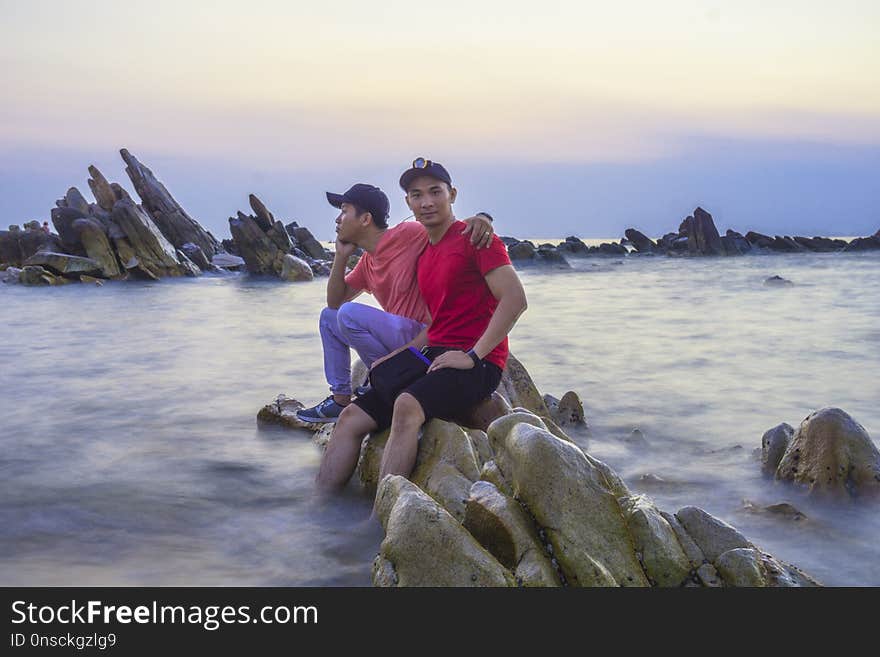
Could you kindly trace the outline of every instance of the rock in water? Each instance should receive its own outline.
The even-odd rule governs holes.
[[[290,254],[285,254],[282,260],[282,269],[280,275],[281,280],[293,282],[308,281],[313,280],[314,274],[307,262]]]
[[[880,490],[880,454],[864,427],[840,408],[823,408],[811,414],[803,420],[786,448],[774,475],[780,480],[796,482],[808,486],[810,493],[841,498],[855,498],[870,497],[877,500]]]
[[[196,244],[209,259],[220,251],[220,246],[216,239],[196,221],[192,219],[171,195],[162,183],[157,180],[150,169],[143,165],[125,149],[121,149],[120,153],[127,166],[126,170],[144,206],[162,233],[175,248],[180,248],[188,242]]]
[[[504,567],[514,573],[518,584],[525,586],[560,586],[559,577],[539,538],[533,521],[516,501],[500,492],[494,485],[486,481],[476,481],[470,489],[463,525]]]
[[[111,216],[114,223],[118,225],[125,235],[124,242],[114,240],[121,260],[126,269],[142,268],[150,277],[179,276],[187,273],[186,268],[180,263],[175,249],[168,241],[147,214],[130,200],[125,199],[116,202]]]
[[[255,219],[239,212],[237,217],[229,219],[230,229],[239,254],[245,261],[248,272],[252,274],[277,276],[282,272],[284,252],[280,250],[260,227]]]
[[[46,252],[41,251],[33,255],[25,261],[24,265],[36,265],[44,267],[63,275],[67,274],[72,275],[95,273],[100,273],[100,267],[96,261],[89,259],[62,253]]]
[[[693,217],[689,217],[686,225],[688,240],[688,251],[694,255],[727,255],[711,215],[700,207],[694,210]]]
[[[498,467],[506,480],[510,482],[516,497],[522,501],[540,526],[544,528],[555,555],[569,583],[578,586],[646,586],[648,582],[638,562],[617,498],[608,487],[603,473],[590,462],[578,447],[557,438],[548,431],[521,422],[505,432],[504,417],[492,424],[488,431]]]
[[[790,442],[795,430],[788,423],[782,423],[765,432],[762,438],[762,471],[769,476],[774,474]]]
[[[639,231],[631,228],[625,230],[626,238],[630,241],[637,252],[644,253],[654,253],[658,246],[648,237]]]
[[[764,280],[764,285],[770,287],[785,287],[792,286],[795,284],[791,281],[783,278],[777,275],[768,278]]]
[[[102,225],[98,220],[90,218],[82,218],[73,222],[72,228],[78,235],[80,242],[84,247],[89,257],[99,265],[102,275],[107,278],[119,278],[123,273],[113,249]]]
[[[390,475],[381,482],[377,493],[376,510],[386,534],[373,567],[373,584],[379,586],[514,586],[515,582],[513,575],[485,550],[469,532],[444,509],[412,483],[400,476]]]

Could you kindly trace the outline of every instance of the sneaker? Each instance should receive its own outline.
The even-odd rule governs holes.
[[[372,389],[370,385],[368,380],[364,385],[357,387],[354,392],[355,396],[360,397],[364,396],[368,392]]]
[[[296,412],[296,416],[302,421],[314,423],[335,423],[338,419],[342,411],[345,407],[335,402],[331,394],[324,400],[313,407],[301,409]]]

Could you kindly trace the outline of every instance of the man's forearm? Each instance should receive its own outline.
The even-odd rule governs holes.
[[[526,300],[524,295],[511,293],[501,298],[486,329],[473,348],[478,357],[483,359],[509,334],[519,317],[527,308]]]
[[[338,308],[345,300],[346,290],[347,286],[345,282],[345,271],[347,263],[345,258],[335,257],[331,269],[327,285],[327,306],[334,309]]]

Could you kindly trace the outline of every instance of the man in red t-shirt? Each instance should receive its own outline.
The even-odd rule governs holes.
[[[417,285],[417,261],[428,242],[426,230],[418,222],[403,222],[389,229],[387,222],[390,205],[386,194],[373,185],[357,183],[343,194],[326,193],[330,204],[340,209],[336,222],[336,251],[327,286],[327,306],[320,315],[319,328],[323,349],[325,375],[332,394],[318,404],[298,410],[297,417],[306,422],[336,422],[343,408],[351,402],[351,347],[367,366],[414,339],[426,326],[429,315]],[[468,219],[464,233],[470,233],[469,239],[481,248],[488,245],[493,233],[490,215],[482,214]],[[372,293],[384,310],[351,301],[362,292]],[[345,274],[348,259],[357,246],[366,251],[349,275]]]
[[[400,184],[406,193],[406,201],[419,223],[426,228],[428,243],[418,262],[418,286],[432,318],[427,330],[385,358],[391,358],[408,348],[420,349],[430,362],[425,375],[411,383],[407,380],[398,390],[391,386],[391,396],[374,389],[359,397],[343,411],[326,449],[317,479],[320,489],[329,490],[344,487],[354,471],[365,434],[391,426],[380,469],[380,480],[390,473],[409,476],[415,464],[419,429],[426,420],[433,417],[449,418],[460,414],[491,394],[499,384],[508,353],[507,335],[527,305],[524,290],[510,262],[504,244],[494,234],[489,249],[477,250],[462,235],[451,208],[457,194],[445,167],[419,157],[401,177]]]

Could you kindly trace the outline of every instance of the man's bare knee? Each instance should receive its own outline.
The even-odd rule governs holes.
[[[393,416],[396,422],[405,422],[408,424],[413,424],[420,425],[425,421],[425,417],[423,409],[419,401],[411,394],[404,392],[397,397],[394,405]]]

